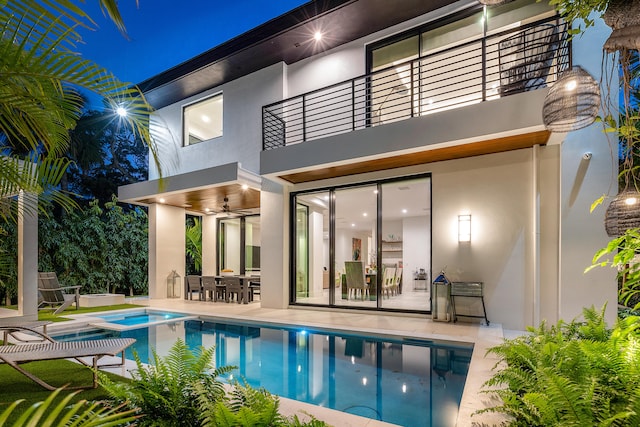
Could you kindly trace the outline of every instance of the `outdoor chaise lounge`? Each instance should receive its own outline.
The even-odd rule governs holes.
[[[85,386],[67,387],[67,389],[97,388],[97,367],[116,366],[122,366],[125,362],[124,350],[136,341],[131,338],[115,338],[81,341],[73,341],[65,342],[57,341],[45,334],[28,327],[12,326],[0,327],[0,331],[11,333],[19,332],[28,333],[40,337],[43,341],[0,346],[0,363],[5,363],[46,389],[51,390],[58,388],[49,384],[21,367],[20,364],[36,361],[73,358],[84,365],[93,368],[93,382],[91,386]],[[98,360],[105,356],[116,356],[122,354],[122,363],[105,365],[98,365]],[[91,357],[93,363],[88,363],[80,358]]]
[[[76,306],[76,309],[79,308],[79,290],[82,286],[69,286],[61,287],[55,272],[38,272],[38,288],[41,298],[38,306],[48,305],[52,307],[59,306],[55,309],[54,314],[57,314],[65,309],[75,302]]]

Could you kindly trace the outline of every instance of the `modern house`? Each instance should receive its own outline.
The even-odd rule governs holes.
[[[568,39],[568,26],[545,1],[517,0],[486,8],[474,0],[332,0],[310,2],[139,84],[154,109],[151,130],[162,170],[150,164],[149,180],[119,188],[120,201],[149,206],[149,297],[167,298],[167,278],[173,270],[185,277],[185,215],[201,216],[203,227],[203,275],[216,275],[227,269],[236,274],[260,274],[262,307],[283,308],[297,306],[421,314],[443,313],[429,286],[443,268],[451,281],[481,282],[488,318],[508,329],[522,329],[541,321],[573,318],[586,306],[608,304],[613,319],[617,294],[613,272],[603,268],[584,273],[595,252],[608,241],[603,225],[604,209],[589,212],[592,201],[615,189],[617,169],[616,149],[597,125],[567,134],[550,133],[542,123],[542,107],[546,94],[562,72],[578,64],[598,78],[600,74],[601,47],[609,31],[600,21],[580,38]],[[463,298],[455,303],[459,312],[476,313],[480,300]]]

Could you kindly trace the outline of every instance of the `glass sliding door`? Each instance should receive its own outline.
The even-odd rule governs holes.
[[[335,305],[341,305],[376,308],[377,294],[377,277],[375,267],[377,203],[377,185],[368,185],[362,187],[339,189],[335,191],[335,257],[334,270],[340,284],[340,288],[335,297]]]
[[[330,278],[329,258],[329,191],[311,193],[297,196],[295,203],[295,229],[294,236],[295,241],[294,256],[295,273],[294,277],[295,285],[295,301],[302,303],[328,305],[330,300],[330,289],[332,284],[335,288],[335,281]]]
[[[430,312],[431,252],[431,175],[416,176],[294,194],[292,201],[292,233],[291,294],[293,303],[378,310],[383,309],[416,312]]]
[[[397,181],[381,184],[382,215],[381,242],[380,252],[382,281],[381,289],[382,297],[380,307],[385,308],[430,311],[429,285],[431,277],[431,233],[430,178]]]

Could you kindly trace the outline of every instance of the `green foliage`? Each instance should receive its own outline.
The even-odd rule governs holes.
[[[634,316],[619,320],[613,329],[609,329],[604,320],[604,308],[599,312],[593,308],[583,310],[584,321],[560,322],[549,327],[543,323],[539,328],[529,328],[527,334],[492,348],[488,351],[499,357],[494,376],[485,383],[485,392],[497,395],[503,402],[499,405],[479,412],[498,412],[511,416],[507,426],[634,426],[640,424],[640,340],[638,333],[640,318]]]
[[[549,0],[549,4],[555,7],[558,11],[568,22],[572,23],[572,27],[569,31],[570,34],[575,35],[581,34],[589,27],[594,25],[595,19],[601,16],[605,12],[610,0]],[[595,11],[595,15],[591,14]]]
[[[202,224],[199,218],[190,219],[191,224],[188,224],[186,230],[186,253],[189,258],[187,264],[192,265],[193,271],[187,268],[187,274],[200,274],[202,271]]]
[[[311,417],[310,421],[304,423],[296,416],[290,418],[283,416],[278,412],[279,400],[264,389],[256,390],[245,384],[234,383],[232,387],[226,385],[217,378],[237,368],[229,366],[212,369],[214,349],[200,347],[195,353],[190,351],[184,342],[179,339],[171,348],[168,356],[161,358],[153,350],[153,364],[144,365],[136,353],[135,358],[137,369],[132,372],[132,381],[125,383],[115,383],[100,373],[100,384],[108,393],[113,403],[124,405],[141,416],[137,424],[141,426],[167,426],[238,427],[242,426],[253,427],[267,426],[274,427],[326,427],[326,424]]]
[[[0,425],[9,427],[36,426],[62,427],[67,426],[97,427],[126,426],[135,421],[136,417],[131,410],[125,411],[120,407],[108,407],[98,402],[90,403],[84,400],[73,403],[73,398],[78,393],[70,393],[59,401],[55,400],[63,392],[61,388],[51,393],[45,401],[36,403],[25,409],[21,406],[22,400],[14,402],[0,414]],[[20,416],[11,424],[10,419],[15,418],[16,413]]]
[[[146,213],[141,209],[123,210],[114,197],[110,202],[106,203],[104,209],[99,206],[98,201],[93,201],[84,209],[77,210],[58,217],[53,215],[39,216],[38,239],[39,246],[38,261],[39,271],[55,271],[63,285],[82,285],[81,293],[97,293],[110,291],[124,293],[146,294],[148,290],[148,221]],[[17,291],[17,235],[15,223],[8,222],[3,225],[7,235],[0,239],[0,252],[5,254],[8,264],[4,275],[0,275],[0,293],[15,299]]]
[[[593,257],[592,264],[586,271],[588,271],[596,267],[611,267],[616,269],[620,284],[619,295],[620,302],[626,305],[635,304],[635,308],[640,308],[640,303],[634,304],[640,296],[640,264],[637,259],[637,255],[640,251],[640,229],[636,228],[627,230],[624,234],[619,237],[612,239],[605,248],[600,249]]]
[[[100,382],[114,402],[125,405],[143,415],[139,422],[139,426],[196,426],[201,413],[198,396],[206,396],[207,400],[216,401],[224,396],[224,384],[216,378],[231,371],[234,367],[223,367],[212,370],[213,348],[207,349],[201,347],[193,354],[182,340],[177,340],[170,350],[169,355],[163,359],[153,351],[153,363],[145,367],[136,354],[135,359],[138,368],[132,372],[133,380],[129,383],[114,383],[104,376],[100,375]]]

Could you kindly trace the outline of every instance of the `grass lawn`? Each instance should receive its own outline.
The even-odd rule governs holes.
[[[71,307],[56,315],[52,314],[54,310],[40,310],[38,313],[38,320],[43,320],[57,322],[72,320],[71,318],[64,317],[65,315],[84,314],[88,313],[108,311],[125,309],[146,307],[146,306],[131,304],[121,304],[119,305],[115,305],[95,307],[90,307],[80,308],[76,310],[75,307]]]
[[[0,414],[13,402],[22,399],[26,399],[14,412],[15,418],[34,403],[45,400],[51,392],[38,385],[17,371],[4,364],[0,364],[0,403]],[[92,381],[92,373],[91,369],[77,363],[65,360],[53,360],[27,363],[20,366],[52,385],[57,387],[69,384],[70,386],[81,385],[90,385]],[[93,389],[81,390],[74,398],[74,402],[81,400],[100,400],[107,396],[102,388]],[[128,381],[128,379],[112,374],[106,373],[113,381]],[[62,400],[64,393],[59,396],[57,401]]]

